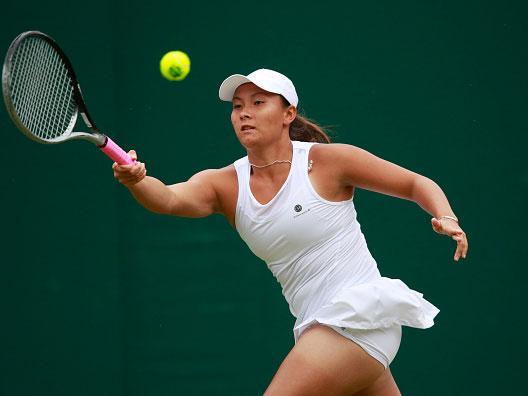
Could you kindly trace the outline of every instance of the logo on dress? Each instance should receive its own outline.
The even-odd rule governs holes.
[[[296,212],[292,215],[294,219],[305,214],[310,212],[311,210],[311,208],[302,208],[304,207],[300,204],[298,204],[294,206],[294,211]]]

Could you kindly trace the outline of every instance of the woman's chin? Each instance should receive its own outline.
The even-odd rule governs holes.
[[[271,134],[269,135],[261,133],[258,130],[252,129],[251,130],[238,132],[237,137],[241,145],[248,149],[260,147],[265,147],[271,145],[280,141],[280,136],[273,137]]]
[[[241,133],[237,135],[239,142],[245,147],[250,147],[258,145],[263,143],[262,140],[257,133],[252,130],[253,131],[245,132],[241,132]]]

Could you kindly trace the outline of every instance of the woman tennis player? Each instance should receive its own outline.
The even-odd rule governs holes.
[[[466,257],[468,246],[467,238],[440,187],[430,179],[379,158],[360,148],[344,144],[332,144],[321,128],[297,114],[298,99],[294,85],[286,76],[268,69],[260,69],[248,75],[231,75],[220,85],[219,99],[232,102],[231,121],[238,140],[247,151],[247,156],[224,168],[204,170],[182,183],[166,185],[157,179],[146,175],[145,165],[139,161],[133,165],[113,165],[114,176],[126,186],[141,205],[157,213],[188,217],[202,217],[217,213],[223,214],[255,254],[265,261],[280,284],[291,311],[297,319],[294,328],[295,345],[280,366],[266,391],[265,396],[322,395],[361,395],[392,396],[401,394],[388,368],[400,346],[402,325],[423,328],[431,327],[439,310],[399,280],[382,277],[369,250],[357,219],[353,199],[357,187],[413,201],[432,216],[432,230],[456,240],[455,261]]]

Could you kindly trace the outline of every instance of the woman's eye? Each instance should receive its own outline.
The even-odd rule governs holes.
[[[254,103],[256,104],[254,105],[258,105],[264,102],[260,100],[256,100]]]
[[[239,104],[235,104],[234,106],[233,104],[233,109],[237,109],[241,108],[241,105]]]

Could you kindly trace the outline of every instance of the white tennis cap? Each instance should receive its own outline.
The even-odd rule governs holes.
[[[298,97],[294,86],[291,80],[282,74],[272,70],[266,69],[259,69],[246,76],[239,74],[235,74],[230,76],[223,81],[219,89],[219,96],[222,101],[232,101],[235,90],[241,85],[250,82],[267,91],[270,92],[282,95],[290,104],[297,107],[298,101]]]

